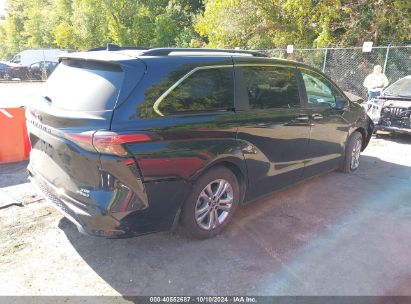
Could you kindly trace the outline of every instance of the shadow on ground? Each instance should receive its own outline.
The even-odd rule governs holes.
[[[28,182],[28,174],[26,169],[28,164],[28,161],[21,161],[23,162],[14,163],[0,164],[0,188],[18,185],[23,184]]]
[[[387,140],[399,143],[410,144],[411,144],[411,134],[392,133],[390,133],[378,131],[377,135],[376,133],[375,136],[377,138]]]
[[[201,241],[188,239],[178,234],[168,232],[149,235],[132,239],[110,240],[84,236],[78,233],[74,225],[62,218],[59,225],[77,251],[93,270],[122,295],[211,295],[371,295],[411,295],[411,290],[407,282],[411,282],[411,241],[410,237],[411,229],[411,168],[386,162],[374,157],[362,156],[362,167],[352,175],[332,172],[276,193],[266,198],[240,208],[227,230],[215,238]],[[384,179],[379,172],[385,172]]]

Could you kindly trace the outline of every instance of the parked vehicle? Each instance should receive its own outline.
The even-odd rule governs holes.
[[[7,80],[17,79],[24,80],[28,79],[29,77],[29,73],[28,68],[14,63],[4,61],[0,61],[0,78]]]
[[[39,61],[41,62],[36,62],[30,65],[29,68],[30,77],[31,79],[42,80],[46,80],[51,74],[54,71],[58,64],[58,62],[48,61]]]
[[[14,63],[19,64],[23,66],[27,66],[27,67],[36,62],[43,61],[52,61],[57,62],[60,55],[62,55],[68,53],[68,52],[63,50],[57,49],[29,49],[21,52],[15,55],[10,61]]]
[[[190,235],[201,238],[214,236],[228,224],[238,206],[250,202],[281,188],[326,171],[338,169],[348,173],[358,169],[360,152],[366,148],[373,130],[373,124],[360,105],[349,100],[331,80],[319,71],[306,65],[290,61],[266,58],[256,52],[201,49],[178,49],[122,50],[117,46],[113,52],[109,46],[107,51],[95,51],[65,55],[57,68],[49,79],[42,99],[31,103],[26,114],[32,149],[28,170],[33,180],[52,203],[83,232],[102,237],[126,237],[170,229],[180,223]]]
[[[7,62],[3,61],[0,61],[0,79],[4,79],[9,66]]]
[[[411,74],[393,83],[384,90],[380,96],[367,102],[366,105],[367,112],[375,124],[375,131],[381,130],[396,133],[406,133],[411,134]]]

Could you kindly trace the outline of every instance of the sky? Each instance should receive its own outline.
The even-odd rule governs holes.
[[[5,4],[6,0],[0,0],[0,15],[4,15],[6,13],[4,12]]]

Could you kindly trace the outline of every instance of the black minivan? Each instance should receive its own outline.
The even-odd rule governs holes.
[[[286,186],[320,173],[340,168],[343,172],[351,172],[358,168],[360,152],[368,145],[374,126],[360,105],[349,100],[333,82],[319,71],[303,64],[285,60],[265,58],[262,54],[250,51],[203,49],[174,49],[170,48],[138,50],[109,47],[105,50],[65,54],[57,68],[46,83],[43,96],[30,104],[26,114],[32,148],[28,170],[34,182],[54,205],[84,233],[105,237],[125,237],[166,230],[180,223],[191,236],[202,238],[214,236],[228,224],[237,207]]]

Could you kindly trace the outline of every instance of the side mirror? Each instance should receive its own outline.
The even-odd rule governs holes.
[[[344,110],[344,109],[346,105],[346,101],[344,100],[338,100],[337,99],[335,108],[338,110]]]

